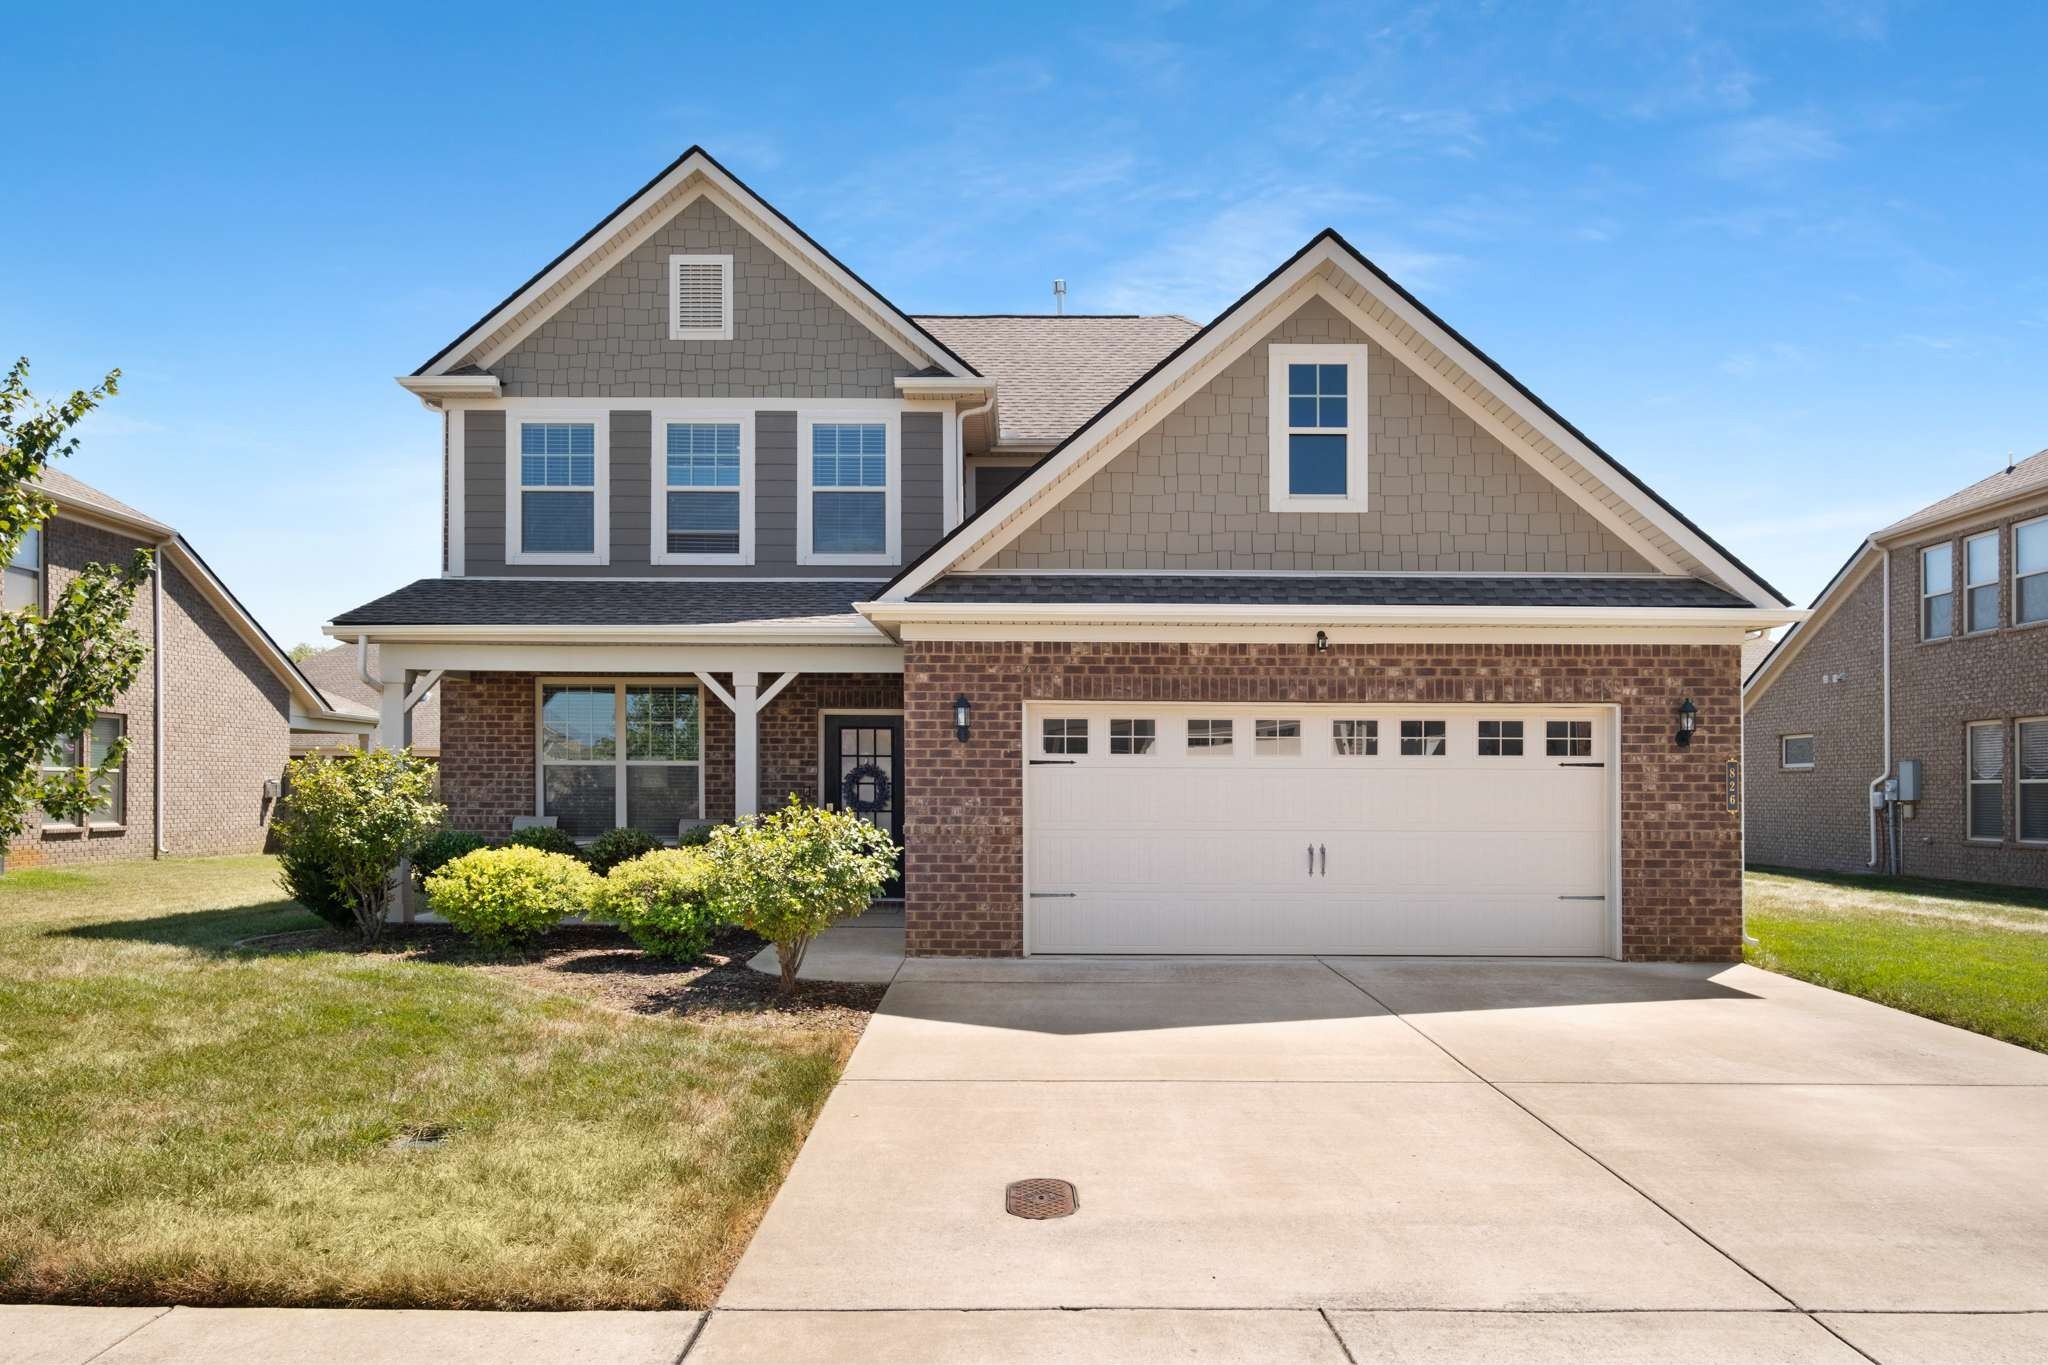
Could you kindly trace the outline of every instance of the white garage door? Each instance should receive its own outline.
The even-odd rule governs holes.
[[[1611,719],[1602,709],[1117,705],[1027,707],[1026,834],[1027,945],[1034,953],[1603,955],[1610,952]]]

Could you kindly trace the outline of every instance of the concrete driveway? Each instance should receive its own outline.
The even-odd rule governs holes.
[[[914,961],[906,963],[688,1360],[992,1360],[1126,1359],[1931,1361],[2048,1359],[2048,1058],[1751,968],[1333,958],[1327,961]],[[1042,1175],[1073,1181],[1080,1209],[1067,1219],[1027,1222],[1003,1213],[1004,1185]]]

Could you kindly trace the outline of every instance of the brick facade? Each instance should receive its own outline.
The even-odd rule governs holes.
[[[1324,656],[1295,645],[916,642],[906,643],[906,902],[909,949],[915,955],[1016,955],[1022,950],[1022,706],[1025,700],[1194,702],[1614,704],[1619,708],[1623,953],[1628,959],[1738,960],[1742,946],[1741,817],[1726,808],[1724,761],[1738,756],[1740,711],[1739,647],[1656,645],[1336,645]],[[1674,708],[1688,695],[1698,708],[1698,738],[1688,750],[1673,744]],[[966,745],[954,739],[952,704],[962,692],[974,700],[974,735]]]
[[[164,845],[169,856],[190,856],[256,852],[264,848],[274,804],[265,794],[265,782],[279,778],[289,757],[289,695],[284,684],[186,576],[159,561],[164,578],[162,641],[153,639],[152,592],[146,582],[136,594],[127,623],[154,649],[162,649],[164,666]],[[136,681],[108,711],[122,718],[130,742],[122,780],[126,813],[120,828],[94,828],[84,833],[34,829],[7,848],[9,866],[62,866],[155,856],[158,821],[153,788],[156,699],[153,661],[146,661]],[[60,516],[44,526],[45,601],[51,600],[87,563],[126,563],[143,542]]]

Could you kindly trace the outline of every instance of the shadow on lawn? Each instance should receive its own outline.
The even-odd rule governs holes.
[[[283,899],[270,902],[219,909],[187,911],[142,918],[124,918],[72,926],[55,932],[55,936],[87,940],[139,942],[186,948],[219,955],[249,951],[240,945],[253,937],[286,935],[295,938],[324,929],[319,920],[295,901]]]
[[[2015,909],[2048,911],[2048,893],[2024,887],[1901,876],[1837,873],[1753,864],[1744,869],[1749,872],[1782,877],[1852,891],[1900,894]]]

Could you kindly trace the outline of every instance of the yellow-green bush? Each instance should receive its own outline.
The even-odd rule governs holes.
[[[430,909],[481,943],[498,948],[517,947],[531,942],[566,916],[584,913],[599,881],[582,862],[566,855],[520,846],[479,849],[455,859],[427,878],[425,888]]]
[[[707,902],[708,856],[698,848],[655,850],[619,864],[599,883],[592,896],[589,909],[593,917],[615,920],[648,954],[688,962],[703,954],[718,923]]]

